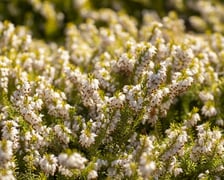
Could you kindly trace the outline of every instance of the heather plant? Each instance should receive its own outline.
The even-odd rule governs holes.
[[[0,155],[0,180],[27,179],[90,179],[137,179],[141,180],[154,179],[224,179],[224,139],[223,134],[224,120],[224,80],[223,76],[224,68],[224,39],[222,25],[223,16],[222,11],[223,5],[221,1],[196,1],[196,5],[192,6],[193,1],[159,1],[155,4],[150,1],[103,1],[101,5],[97,0],[90,1],[67,1],[63,4],[59,1],[22,0],[9,2],[5,0],[6,7],[16,9],[1,14],[0,31]],[[22,13],[23,6],[32,7],[33,12],[28,8]],[[18,13],[18,22],[14,13]],[[43,33],[37,33],[40,28]]]

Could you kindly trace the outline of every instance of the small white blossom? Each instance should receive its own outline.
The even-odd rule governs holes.
[[[52,155],[45,155],[42,159],[41,157],[39,164],[40,162],[40,166],[43,171],[47,174],[54,175],[55,172],[57,167],[57,159],[54,155],[50,154]]]
[[[68,168],[72,168],[83,169],[85,168],[85,164],[87,161],[87,159],[83,157],[78,153],[74,153],[70,155],[63,153],[61,153],[58,158],[59,164],[60,164]]]
[[[204,114],[206,116],[211,117],[216,115],[217,113],[217,111],[214,106],[212,106],[204,105],[201,110],[202,110],[202,114]]]
[[[82,146],[87,147],[88,147],[95,142],[95,137],[98,136],[94,133],[92,133],[87,130],[82,130],[81,133],[80,140],[79,140]]]
[[[211,100],[214,100],[214,95],[213,97],[212,93],[204,91],[201,91],[199,94],[200,99],[204,102]]]
[[[97,171],[93,170],[91,170],[88,174],[87,178],[88,180],[92,180],[97,179],[98,176]]]
[[[13,155],[13,142],[8,140],[3,140],[1,141],[0,142],[0,161],[2,162],[7,161],[11,159]]]
[[[140,166],[140,170],[144,178],[145,176],[146,178],[154,175],[151,174],[156,170],[156,165],[154,161],[150,161],[152,162],[145,163]]]
[[[1,173],[0,171],[0,179],[3,180],[16,180],[15,176],[13,175],[13,171],[9,170],[6,170],[6,173],[4,170],[4,173]]]

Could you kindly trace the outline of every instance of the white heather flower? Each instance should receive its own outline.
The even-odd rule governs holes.
[[[183,129],[185,129],[185,126],[184,126],[180,129],[169,129],[165,131],[168,137],[169,137],[169,141],[171,145],[171,146],[162,156],[163,159],[166,160],[168,159],[177,153],[180,155],[184,154],[184,152],[183,145],[187,142],[188,138],[187,132]]]
[[[37,115],[34,111],[29,110],[25,108],[24,108],[22,109],[21,110],[21,114],[25,115],[24,116],[24,119],[30,123],[30,124],[35,125],[33,124],[37,124],[43,121],[42,120],[41,116],[42,118],[41,114]]]
[[[66,144],[69,143],[70,140],[69,135],[70,133],[71,135],[71,130],[66,127],[59,125],[55,125],[54,130],[57,136],[60,140]]]
[[[17,120],[7,120],[9,121],[5,121],[1,124],[3,124],[3,128],[1,130],[2,134],[2,138],[6,140],[9,140],[13,142],[13,148],[16,149],[19,147],[19,138],[18,134],[19,136],[18,123],[15,121]]]
[[[70,177],[73,175],[72,171],[71,171],[63,166],[61,165],[59,165],[58,168],[58,170],[62,175]]]
[[[31,105],[34,110],[41,110],[43,103],[42,99],[37,99],[39,100],[33,101],[32,100]]]
[[[155,106],[160,104],[163,97],[163,91],[159,89],[160,90],[158,90],[154,93],[152,95],[151,103],[150,104],[151,106]]]
[[[144,146],[144,147],[147,152],[151,152],[154,148],[153,142],[155,138],[154,136],[149,136],[151,137],[147,136],[145,136],[141,138],[140,141],[141,145]]]
[[[188,136],[186,132],[187,131],[182,131],[182,134],[179,135],[177,139],[181,144],[185,144],[183,143],[187,142],[188,138]]]
[[[206,104],[202,107],[201,111],[202,109],[202,114],[203,114],[208,117],[211,117],[216,115],[217,113],[217,112],[214,106],[210,105],[210,106]]]
[[[57,167],[57,159],[54,155],[50,154],[52,155],[44,155],[44,157],[40,159],[39,163],[42,170],[47,174],[54,175],[55,172]]]
[[[63,61],[67,62],[69,60],[70,56],[68,51],[63,49],[64,48],[59,48],[58,51],[58,53],[61,59],[63,59]]]
[[[173,156],[172,161],[170,164],[169,170],[172,174],[173,172],[175,177],[184,171],[183,170],[183,169],[179,167],[179,164],[181,163],[177,162],[177,160],[175,156]]]
[[[125,100],[125,95],[121,93],[119,93],[118,97],[114,97],[114,96],[108,99],[109,102],[111,107],[120,108],[122,107]]]
[[[192,120],[195,124],[197,121],[200,121],[200,115],[198,113],[194,113],[191,117],[191,122]]]
[[[197,63],[199,62],[195,62],[190,66],[191,67],[186,69],[186,74],[189,76],[193,76],[197,74],[197,76],[200,76],[200,74],[198,74],[199,69],[199,65]]]
[[[22,90],[24,94],[28,94],[31,90],[31,86],[29,82],[24,82],[24,84],[22,86]]]
[[[184,87],[188,87],[189,86],[193,83],[194,79],[191,77],[187,77],[187,78],[182,81],[181,81],[180,85]]]
[[[142,172],[143,177],[147,177],[145,178],[150,177],[152,177],[152,173],[156,170],[156,165],[154,161],[149,161],[151,162],[144,162],[142,165],[140,161],[140,169],[139,167],[141,174]]]
[[[0,141],[0,162],[3,161],[1,162],[7,161],[11,159],[13,155],[13,142],[8,140],[4,140]]]
[[[206,124],[201,124],[203,125],[197,126],[198,134],[198,138],[196,142],[197,142],[193,148],[191,156],[192,160],[195,160],[195,157],[199,156],[196,154],[200,153],[207,154],[213,153],[214,149],[215,149],[216,153],[219,154],[223,154],[224,150],[223,141],[221,141],[222,135],[220,131],[216,130],[212,131],[207,127],[206,128]],[[218,142],[218,146],[217,144]]]
[[[200,133],[204,133],[205,131],[205,125],[203,123],[202,125],[198,125],[196,128],[199,134]]]
[[[165,80],[167,75],[166,70],[167,72],[167,68],[168,62],[162,62],[158,65],[160,65],[160,68],[157,73],[153,73],[152,71],[147,72],[147,77],[148,75],[147,81],[148,79],[147,86],[149,89],[149,93],[150,93],[154,90],[158,88],[160,84],[162,84]]]
[[[131,165],[132,167],[132,163],[128,162],[126,162],[123,166],[123,167],[125,171],[125,175],[129,177],[131,177],[133,173],[132,169]]]
[[[29,151],[31,148],[32,150],[39,149],[41,147],[46,146],[47,143],[43,136],[40,135],[37,131],[33,130],[29,131],[26,132],[24,137],[23,138],[25,142],[25,146],[27,151]]]
[[[83,169],[85,168],[85,164],[87,161],[87,159],[83,157],[78,153],[74,153],[70,155],[63,153],[61,153],[58,158],[59,163],[64,166],[68,168],[72,168]]]
[[[82,146],[87,147],[88,147],[95,142],[95,137],[98,136],[94,133],[90,132],[86,129],[85,129],[81,131],[81,134],[79,142],[80,142]]]
[[[170,140],[171,140],[175,139],[178,135],[178,131],[177,130],[167,129],[165,132]]]
[[[3,124],[3,128],[1,129],[2,135],[3,138],[6,139],[11,140],[15,138],[17,138],[17,136],[19,132],[17,128],[18,127],[18,123],[14,120],[7,120],[9,121],[5,121],[1,124]]]
[[[194,126],[196,125],[199,120],[200,122],[200,115],[197,113],[193,113],[190,117],[190,118],[187,122],[186,121],[187,125]]]
[[[0,180],[16,180],[16,179],[13,174],[13,171],[9,170],[5,170],[4,173],[0,172]]]
[[[124,55],[123,53],[116,64],[116,68],[118,69],[115,69],[115,73],[116,72],[122,71],[128,73],[133,71],[134,65],[136,60],[132,57],[129,57],[129,54],[125,53]]]
[[[98,171],[101,167],[105,166],[108,166],[108,161],[107,160],[97,159],[96,163],[96,167]]]
[[[216,119],[216,124],[219,126],[223,127],[224,125],[224,120],[222,119],[218,119],[217,121]]]
[[[201,91],[199,94],[199,98],[204,102],[211,100],[214,100],[214,97],[212,93],[210,92],[205,91]]]
[[[100,36],[102,40],[103,44],[108,45],[114,42],[115,40],[115,36],[112,32],[105,29],[100,29]]]
[[[175,177],[179,175],[179,174],[183,172],[183,169],[181,168],[174,168],[174,175]]]
[[[159,109],[155,107],[150,107],[152,108],[148,108],[147,111],[143,116],[143,118],[142,123],[145,124],[147,122],[153,124],[151,125],[155,125],[156,121],[157,123],[158,117]]]
[[[179,59],[185,63],[188,63],[194,56],[193,52],[191,48],[189,48],[185,50],[180,46],[178,44],[177,46],[175,45],[173,46],[173,50],[172,54],[177,62],[178,62]]]
[[[90,83],[90,85],[91,89],[96,90],[99,88],[99,80],[97,79],[92,79]]]
[[[200,173],[198,177],[199,179],[200,180],[207,179],[208,178],[209,170],[207,170],[203,173]]]
[[[158,47],[158,51],[157,56],[159,59],[165,59],[169,54],[169,50],[170,50],[168,46],[164,43],[160,43]]]
[[[138,84],[134,86],[125,85],[123,88],[123,91],[125,95],[126,100],[128,101],[129,105],[133,110],[137,111],[141,109],[142,108],[143,98],[142,92],[141,90],[141,86],[142,85]]]
[[[198,178],[204,180],[202,179],[206,178],[204,173],[200,173],[198,176]]]
[[[58,158],[60,164],[65,165],[68,158],[68,155],[64,153],[61,153]]]
[[[73,5],[75,9],[80,9],[84,6],[87,1],[88,0],[73,0]]]
[[[97,171],[93,170],[91,170],[88,174],[87,178],[88,180],[92,180],[97,179],[98,176]]]

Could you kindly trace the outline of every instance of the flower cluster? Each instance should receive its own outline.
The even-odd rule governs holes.
[[[22,26],[16,26],[8,21],[0,22],[0,175],[0,179],[45,179],[49,178],[66,179],[153,179],[200,179],[213,178],[220,179],[224,177],[224,140],[223,136],[224,118],[223,108],[224,102],[224,80],[223,76],[224,66],[223,58],[224,46],[224,36],[217,32],[213,34],[199,34],[187,31],[183,20],[173,12],[161,18],[150,11],[142,12],[141,23],[124,13],[119,13],[110,9],[86,10],[83,5],[89,1],[74,1],[74,6],[80,6],[80,15],[84,20],[78,25],[69,22],[66,27],[64,40],[60,43],[41,41],[32,37],[28,29]],[[61,20],[51,3],[42,3],[38,1],[30,1],[35,10],[46,16],[49,22],[54,23],[54,16]],[[201,6],[206,8],[200,9],[204,19],[216,30],[214,23],[218,26],[207,14],[212,12],[211,4],[197,1],[196,10]],[[191,17],[190,22],[195,25],[195,19]]]

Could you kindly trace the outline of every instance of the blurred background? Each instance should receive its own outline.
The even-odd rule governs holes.
[[[37,38],[43,38],[48,41],[49,40],[60,41],[61,37],[68,22],[72,22],[78,25],[86,20],[82,14],[87,11],[96,11],[102,8],[109,8],[117,12],[123,12],[136,18],[139,26],[141,25],[143,11],[155,11],[161,18],[167,15],[170,11],[174,11],[178,17],[184,20],[187,31],[193,31],[199,33],[208,33],[217,32],[224,33],[224,8],[222,0],[149,0],[63,0],[65,1],[57,0],[0,0],[0,21],[8,20],[17,25],[26,25],[31,31],[33,36]]]

